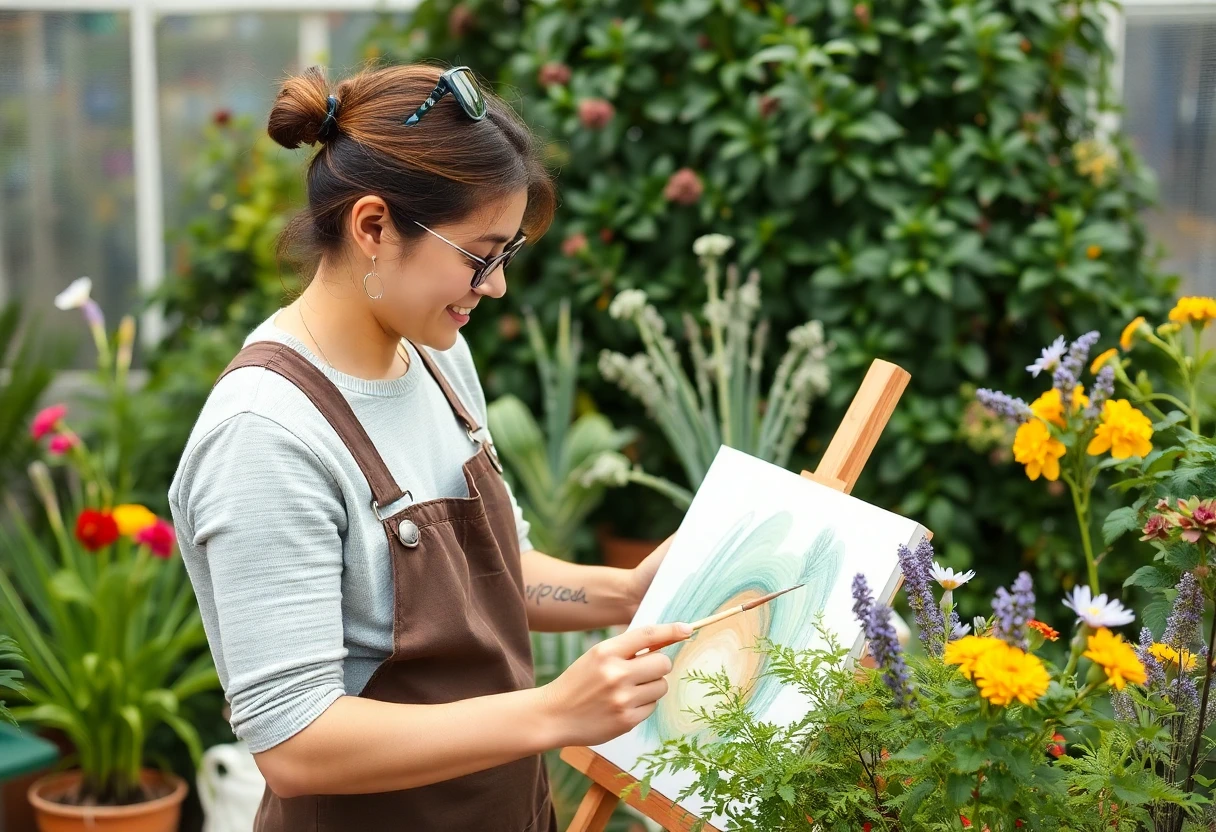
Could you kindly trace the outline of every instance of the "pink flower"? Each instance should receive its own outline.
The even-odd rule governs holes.
[[[67,406],[60,404],[47,407],[40,411],[34,418],[31,424],[30,432],[33,440],[39,440],[56,429],[60,422],[67,413]]]
[[[691,168],[682,168],[671,175],[664,189],[664,197],[669,201],[684,205],[693,205],[700,199],[704,189],[701,179]]]
[[[576,256],[587,249],[588,243],[586,235],[581,232],[576,232],[565,239],[562,243],[561,249],[563,254],[568,257],[572,257]]]
[[[1153,514],[1149,519],[1143,529],[1142,541],[1155,540],[1168,540],[1170,536],[1170,530],[1173,526],[1165,515],[1161,514]]]
[[[48,449],[51,454],[58,456],[68,453],[77,443],[76,436],[69,434],[56,434],[49,440]]]
[[[592,129],[602,129],[610,123],[615,114],[615,109],[611,103],[606,100],[597,98],[592,98],[579,101],[578,112],[580,121],[585,128]]]
[[[538,72],[538,82],[541,87],[558,86],[562,86],[568,83],[571,77],[571,71],[570,67],[560,62],[550,62],[542,65]]]
[[[135,542],[148,546],[153,555],[160,558],[169,558],[172,554],[176,538],[172,524],[162,519],[158,519],[155,523],[144,528],[137,532],[134,537]]]

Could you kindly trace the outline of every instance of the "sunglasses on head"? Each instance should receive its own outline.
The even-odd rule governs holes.
[[[487,108],[486,102],[469,67],[461,66],[446,70],[440,77],[438,84],[418,109],[403,122],[404,126],[413,126],[446,95],[451,93],[465,114],[474,121],[480,121],[486,116]]]
[[[471,253],[421,223],[413,221],[421,228],[459,251],[476,264],[474,273],[471,280],[471,288],[476,288],[483,284],[490,274],[497,268],[501,267],[505,269],[523,246],[526,240],[526,236],[521,230],[502,252],[488,260]]]

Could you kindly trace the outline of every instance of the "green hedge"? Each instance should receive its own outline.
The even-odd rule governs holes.
[[[599,347],[620,347],[624,335],[602,310],[619,289],[640,286],[674,315],[704,301],[690,242],[700,233],[723,232],[738,238],[742,266],[761,269],[767,313],[779,331],[811,316],[822,319],[836,345],[831,406],[819,409],[801,461],[811,466],[873,357],[887,358],[912,371],[911,385],[856,493],[928,523],[953,566],[979,565],[987,588],[1006,582],[1018,568],[1037,566],[1040,591],[1052,592],[1080,566],[1066,495],[1030,485],[1015,467],[993,469],[994,435],[964,411],[972,386],[994,386],[1031,397],[1040,391],[1022,369],[1054,336],[1099,328],[1108,347],[1134,313],[1162,310],[1175,282],[1154,270],[1139,212],[1152,198],[1152,180],[1120,134],[1101,138],[1098,124],[1113,110],[1104,76],[1111,57],[1103,38],[1103,2],[893,0],[882,4],[819,0],[781,4],[732,0],[544,0],[507,7],[498,0],[424,0],[405,29],[387,16],[368,42],[368,56],[394,61],[433,59],[471,65],[548,137],[564,203],[551,233],[511,270],[512,287],[496,327],[483,321],[469,332],[491,396],[527,384],[523,345],[503,348],[517,329],[514,309],[526,304],[550,315],[559,297],[574,295],[588,336],[588,389],[613,418],[636,418],[636,412],[596,378],[592,364]],[[635,505],[619,500],[608,508],[619,526],[632,522]]]

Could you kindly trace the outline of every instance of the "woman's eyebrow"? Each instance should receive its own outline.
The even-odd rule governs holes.
[[[477,238],[474,242],[490,241],[496,243],[507,243],[514,239],[515,236],[518,236],[518,231],[517,234],[510,237],[495,233],[490,233]]]

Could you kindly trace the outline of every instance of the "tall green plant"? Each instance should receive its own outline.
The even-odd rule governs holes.
[[[24,655],[28,676],[22,695],[25,703],[12,709],[17,720],[62,730],[70,740],[83,777],[78,801],[101,804],[121,804],[145,800],[140,779],[148,736],[164,723],[185,743],[197,765],[202,750],[196,729],[180,714],[183,701],[220,686],[192,589],[180,557],[174,557],[173,527],[143,506],[119,502],[129,491],[123,469],[117,482],[110,478],[110,461],[128,458],[105,442],[94,452],[68,423],[66,408],[56,404],[35,416],[30,433],[46,442],[48,455],[69,470],[74,487],[64,512],[47,463],[39,459],[30,465],[30,477],[50,530],[49,541],[34,531],[16,500],[6,499],[10,523],[0,527],[0,625]],[[61,308],[81,307],[98,346],[98,387],[111,394],[103,401],[112,408],[106,422],[125,435],[139,434],[126,406],[125,386],[135,332],[128,318],[114,340],[106,334],[99,307],[88,297],[87,286],[78,282],[57,300]]]
[[[1047,343],[1060,332],[1115,331],[1135,315],[1164,312],[1171,283],[1155,271],[1140,210],[1152,200],[1152,179],[1122,134],[1100,129],[1111,108],[1105,0],[1057,3],[1040,0],[938,0],[754,2],[747,0],[571,0],[505,4],[495,0],[423,0],[406,24],[387,17],[368,47],[389,60],[432,58],[469,65],[514,99],[527,119],[548,135],[564,203],[551,232],[513,267],[511,292],[540,310],[554,298],[573,293],[591,355],[619,347],[620,329],[599,312],[623,288],[644,288],[673,327],[706,299],[690,244],[707,227],[736,238],[741,269],[759,269],[774,341],[812,316],[832,333],[835,388],[812,420],[810,442],[793,450],[810,468],[873,358],[882,356],[910,370],[911,382],[859,487],[858,496],[923,520],[950,544],[950,563],[963,566],[981,554],[997,567],[978,578],[994,587],[1010,579],[1016,564],[1038,564],[1040,591],[1057,593],[1081,560],[1071,547],[1069,502],[1017,479],[991,477],[989,463],[958,435],[970,399],[959,390],[978,381],[1028,398],[1037,391],[1022,373],[1021,343]],[[492,326],[468,333],[478,358],[510,356]],[[622,424],[610,392],[591,388],[592,395]]]
[[[23,658],[12,639],[6,636],[0,636],[0,689],[6,690],[20,694],[22,690],[21,682],[22,673],[13,666],[21,662]],[[0,721],[16,723],[6,706],[3,700],[0,700]]]
[[[577,325],[572,325],[569,304],[561,304],[554,344],[549,346],[539,322],[533,313],[526,316],[526,324],[542,388],[544,429],[518,397],[509,394],[492,402],[488,411],[491,430],[506,469],[523,490],[518,496],[524,516],[531,524],[533,541],[541,551],[568,560],[574,559],[587,516],[600,504],[606,485],[586,480],[586,473],[604,453],[618,451],[630,441],[632,432],[613,429],[612,423],[601,413],[587,412],[574,419],[580,355],[582,344]]]
[[[13,300],[0,309],[0,481],[12,484],[25,463],[31,458],[34,447],[28,435],[28,423],[40,398],[52,381],[53,371],[49,357],[38,341],[37,322],[23,315],[23,304]]]

